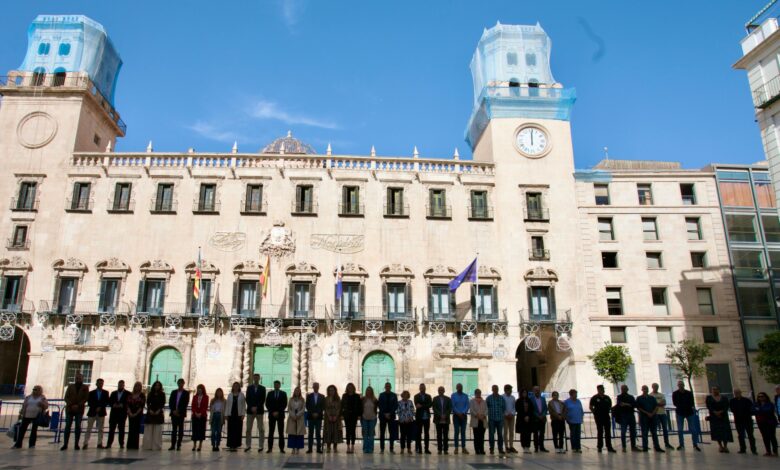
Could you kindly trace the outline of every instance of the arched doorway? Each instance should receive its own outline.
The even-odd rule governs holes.
[[[530,336],[521,341],[516,351],[516,371],[518,391],[524,389],[530,390],[535,386],[539,386],[542,391],[551,392],[555,390],[561,393],[575,387],[576,383],[575,377],[569,373],[569,364],[570,352],[561,350],[557,347],[554,335],[542,332],[540,336]]]
[[[182,355],[178,350],[172,347],[165,347],[157,351],[153,356],[151,361],[148,385],[150,385],[159,380],[162,384],[166,393],[176,389],[178,379],[182,377]]]
[[[372,386],[377,395],[384,389],[384,385],[389,382],[395,391],[395,366],[393,358],[388,354],[382,351],[374,351],[366,356],[363,362],[362,369],[362,385],[361,389],[364,393],[368,386]]]
[[[0,364],[0,395],[24,395],[25,389],[31,391],[32,387],[26,387],[27,373],[30,349],[30,342],[25,332],[16,326],[14,333],[14,338],[9,341],[0,341],[0,358],[3,358]]]

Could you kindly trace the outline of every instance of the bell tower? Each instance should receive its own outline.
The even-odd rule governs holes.
[[[0,80],[0,94],[3,98],[0,108],[0,157],[5,167],[14,170],[42,170],[63,165],[74,151],[94,152],[114,148],[116,139],[125,135],[126,127],[114,107],[114,92],[122,61],[102,25],[85,16],[75,15],[39,15],[28,28],[28,47],[19,70],[9,71],[6,80]]]

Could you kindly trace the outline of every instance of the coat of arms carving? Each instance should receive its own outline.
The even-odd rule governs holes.
[[[295,240],[291,230],[285,227],[283,222],[276,221],[271,229],[262,234],[263,238],[259,248],[261,255],[270,256],[274,258],[283,258],[292,255],[295,251]]]

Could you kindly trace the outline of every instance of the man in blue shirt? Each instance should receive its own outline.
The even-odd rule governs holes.
[[[390,453],[394,453],[394,443],[397,434],[396,411],[398,407],[398,399],[396,394],[391,391],[391,383],[385,383],[385,391],[380,394],[378,400],[378,406],[380,426],[380,452],[384,452],[385,444],[385,434],[388,433]]]
[[[546,417],[548,413],[547,403],[545,399],[541,394],[540,387],[536,386],[533,389],[533,394],[530,399],[532,405],[533,419],[533,440],[536,453],[537,452],[545,453],[549,452],[544,446],[544,437],[547,421]]]
[[[636,408],[639,412],[640,420],[640,427],[642,436],[642,452],[648,452],[648,429],[652,436],[654,448],[656,452],[662,453],[666,452],[660,446],[657,433],[657,427],[656,415],[658,404],[657,400],[653,396],[649,394],[649,389],[645,384],[641,388],[642,394],[636,398]]]
[[[463,386],[459,382],[456,386],[456,392],[451,395],[451,399],[453,414],[454,436],[454,451],[457,455],[459,451],[459,441],[463,454],[469,454],[465,447],[467,416],[469,412],[469,398],[467,394],[463,393]]]
[[[564,401],[566,420],[569,426],[570,432],[570,438],[572,449],[574,453],[581,453],[581,446],[580,442],[582,425],[584,416],[584,411],[582,403],[577,397],[578,390],[572,389],[569,392],[569,398]]]
[[[497,385],[492,385],[492,394],[487,397],[486,402],[488,410],[488,420],[489,434],[490,454],[494,454],[494,447],[495,441],[494,434],[497,434],[499,454],[502,458],[504,455],[503,428],[504,415],[506,407],[506,403],[503,397],[498,393],[499,389]]]

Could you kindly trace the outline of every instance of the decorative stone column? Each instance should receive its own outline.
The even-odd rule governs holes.
[[[248,335],[244,343],[243,358],[243,368],[242,366],[243,375],[242,380],[243,378],[244,385],[251,383],[250,376],[251,378],[251,356],[254,344],[254,340],[250,332],[245,333]]]

